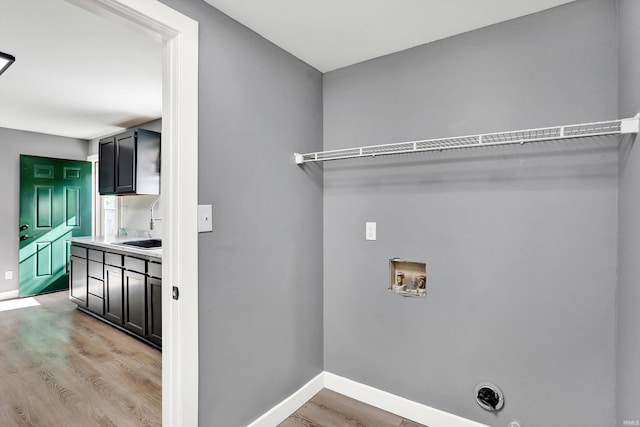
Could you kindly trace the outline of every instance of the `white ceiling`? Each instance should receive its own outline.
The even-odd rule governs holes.
[[[101,136],[160,117],[162,110],[162,48],[160,43],[148,36],[86,11],[63,0],[0,0],[0,51],[15,55],[16,61],[0,78],[0,127],[87,139]]]
[[[574,0],[268,0],[204,0],[208,3],[320,71],[325,72],[469,31],[567,3]]]
[[[0,51],[15,55],[16,61],[0,78],[0,127],[12,128],[85,139],[92,139],[161,117],[162,58],[160,43],[146,35],[88,12],[63,0],[0,0]],[[328,71],[566,3],[571,0],[209,0],[205,1],[322,72]]]

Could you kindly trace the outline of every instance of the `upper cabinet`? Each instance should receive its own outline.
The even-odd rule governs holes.
[[[135,129],[113,136],[102,139],[99,143],[99,194],[160,194],[160,133],[141,129]]]

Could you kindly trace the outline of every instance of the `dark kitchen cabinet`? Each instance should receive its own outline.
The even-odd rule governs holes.
[[[160,346],[162,345],[162,297],[161,299],[162,283],[161,279],[150,277],[147,280],[147,334],[146,338],[150,341],[155,343]]]
[[[115,137],[117,152],[117,162],[115,163],[116,177],[116,193],[136,193],[136,132],[128,132]]]
[[[70,267],[71,269],[69,277],[70,283],[70,299],[79,306],[83,307],[87,307],[87,288],[88,284],[87,267],[87,259],[72,255],[70,258]]]
[[[105,305],[105,318],[117,325],[123,325],[123,320],[124,303],[123,296],[123,269],[117,266],[105,265],[104,272]]]
[[[99,194],[112,194],[116,192],[115,165],[116,152],[115,137],[111,137],[103,139],[99,143],[99,171],[98,175],[99,181]]]
[[[124,293],[124,305],[125,309],[124,316],[124,327],[137,334],[142,336],[146,336],[146,278],[145,274],[132,271],[124,271],[123,275]]]
[[[146,257],[116,250],[106,251],[100,247],[91,245],[83,246],[73,243],[70,249],[70,299],[77,304],[79,309],[92,315],[133,335],[155,347],[162,348],[162,267],[161,260],[155,257]]]
[[[104,281],[103,283],[104,274],[103,251],[89,249],[87,257],[88,259],[88,269],[87,273],[88,279],[87,288],[88,292],[87,297],[87,309],[92,312],[100,316],[104,315]]]
[[[155,195],[160,194],[160,133],[141,129],[136,129],[114,136],[102,139],[99,143],[99,194],[150,194]]]

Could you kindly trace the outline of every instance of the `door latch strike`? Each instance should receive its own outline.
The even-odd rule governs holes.
[[[172,296],[174,300],[178,300],[179,296],[179,291],[178,287],[174,286],[172,288]]]

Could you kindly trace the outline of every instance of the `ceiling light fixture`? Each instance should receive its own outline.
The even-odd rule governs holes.
[[[11,55],[1,52],[0,53],[0,75],[2,75],[11,64],[15,61],[15,57]]]

